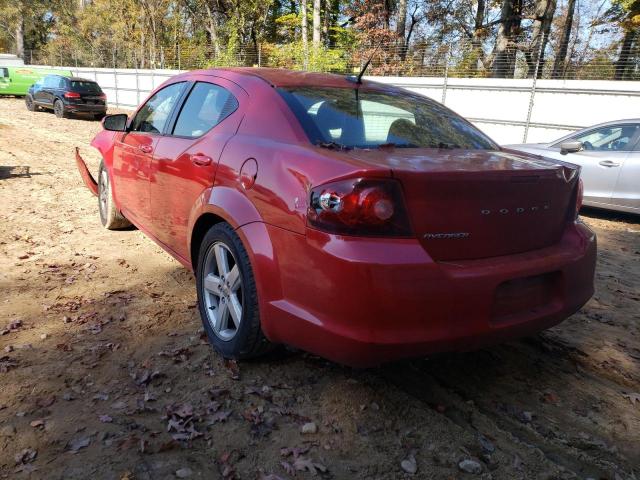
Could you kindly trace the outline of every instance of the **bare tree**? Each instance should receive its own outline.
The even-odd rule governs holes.
[[[555,57],[552,74],[552,78],[560,78],[564,77],[565,71],[565,66],[567,59],[568,46],[573,26],[573,22],[576,0],[568,0],[566,16],[562,28],[562,32]]]
[[[313,20],[313,35],[312,39],[314,48],[319,48],[321,41],[321,6],[322,0],[313,0],[313,12],[312,16]]]
[[[396,29],[396,34],[400,43],[400,48],[404,47],[405,41],[406,26],[407,8],[407,0],[398,0],[398,15]]]
[[[638,30],[634,28],[630,28],[625,30],[625,31],[619,56],[615,64],[615,69],[614,80],[624,80],[627,76],[627,70],[630,69],[634,42],[638,34]]]
[[[304,67],[305,71],[308,67],[308,60],[309,56],[308,45],[308,29],[307,6],[307,0],[300,0],[301,10],[302,43],[303,47]]]
[[[555,12],[556,6],[556,0],[536,0],[533,18],[533,23],[531,40],[528,46],[522,50],[524,50],[528,68],[527,77],[532,78],[537,66],[538,72],[538,76],[541,76],[544,63],[544,56],[551,26]]]
[[[19,17],[16,22],[15,34],[16,48],[16,55],[21,58],[24,58],[24,18],[22,12],[20,12]]]
[[[514,76],[515,70],[516,49],[522,17],[522,0],[503,0],[498,31],[494,48],[492,68],[494,76],[501,78],[510,78]]]

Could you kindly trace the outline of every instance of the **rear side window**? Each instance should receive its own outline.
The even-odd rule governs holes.
[[[9,77],[8,68],[4,67],[0,67],[0,78],[5,78]]]
[[[184,82],[180,82],[168,86],[159,91],[148,100],[138,112],[132,122],[130,130],[150,133],[162,133],[169,117],[184,88]]]
[[[83,93],[101,93],[101,90],[97,83],[89,81],[70,81],[71,86],[70,87],[72,91]]]
[[[235,97],[227,90],[217,85],[203,82],[197,82],[190,93],[179,115],[174,128],[173,135],[195,138],[201,136],[212,128],[216,126],[235,111],[238,107],[238,103]]]

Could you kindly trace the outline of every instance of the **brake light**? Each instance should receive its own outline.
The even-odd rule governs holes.
[[[75,92],[66,92],[64,95],[65,98],[72,99],[76,99],[81,97],[81,95],[79,93]]]
[[[578,181],[577,191],[576,198],[576,209],[575,214],[577,219],[579,212],[583,204],[583,200],[584,192],[583,182],[582,178],[579,178]]]
[[[101,93],[99,96],[100,99],[102,100],[106,100],[106,98],[107,98],[105,93]]]
[[[308,225],[327,232],[347,235],[404,237],[411,236],[411,230],[404,202],[400,183],[393,179],[368,179],[359,178],[335,182],[317,187],[312,189],[308,211]]]

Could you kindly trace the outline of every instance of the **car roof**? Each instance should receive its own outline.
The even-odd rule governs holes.
[[[71,81],[80,81],[85,82],[98,83],[94,80],[80,77],[71,76],[73,77],[64,77]]]
[[[329,73],[311,72],[274,68],[255,67],[232,67],[228,68],[221,68],[202,70],[189,72],[185,75],[194,74],[215,75],[242,83],[242,79],[260,78],[269,84],[274,87],[292,87],[315,86],[349,88],[353,88],[355,84],[354,80],[344,75],[333,74]],[[369,86],[375,85],[378,88],[386,88],[389,86],[368,81],[363,80],[363,84]]]

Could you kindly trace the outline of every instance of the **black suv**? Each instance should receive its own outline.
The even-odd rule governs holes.
[[[102,119],[106,114],[106,96],[95,81],[76,77],[67,77],[59,75],[47,75],[30,87],[25,98],[27,109],[34,112],[40,108],[53,110],[57,117],[61,118],[73,113],[91,114],[97,119]]]

